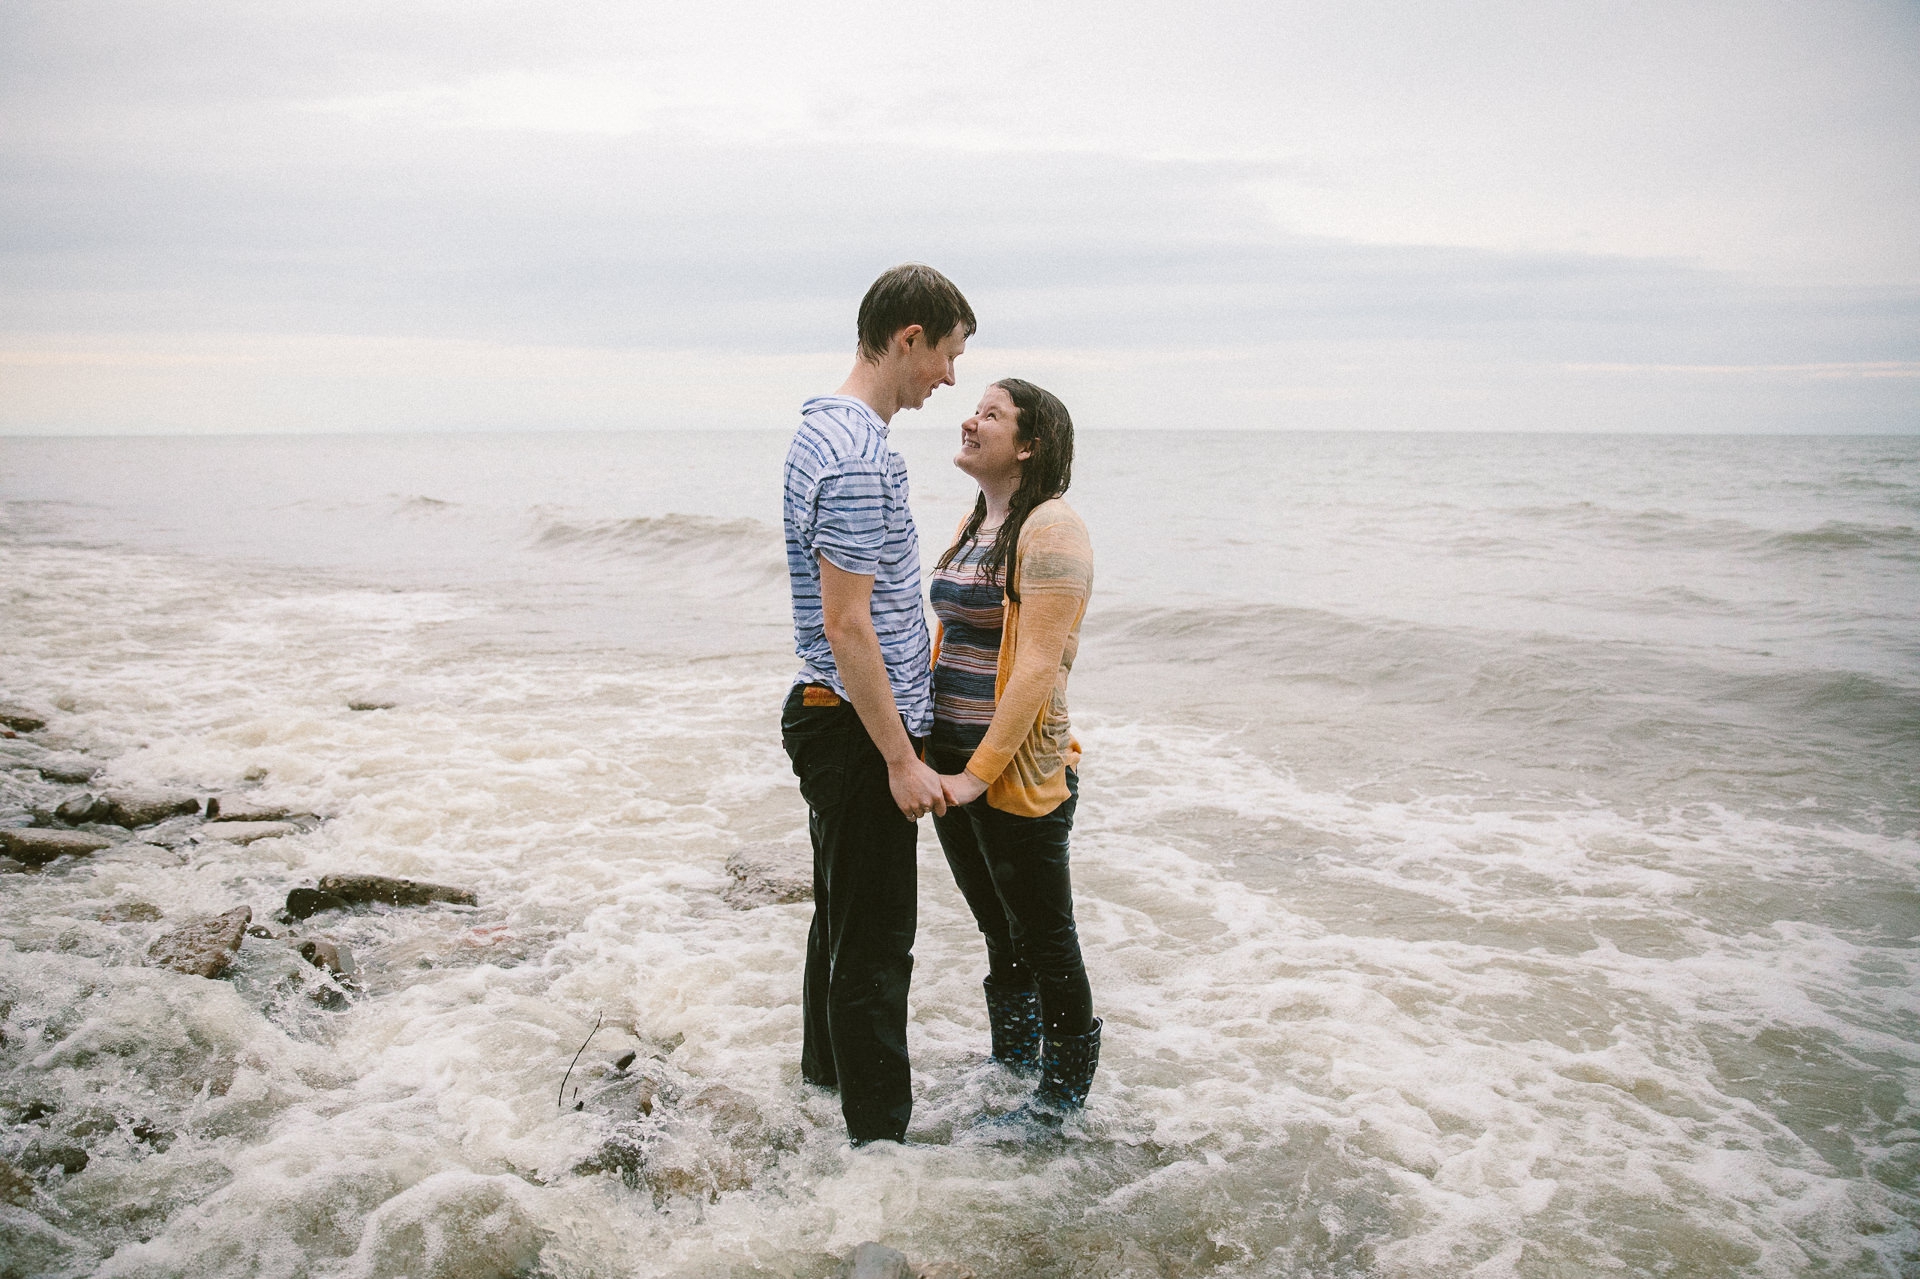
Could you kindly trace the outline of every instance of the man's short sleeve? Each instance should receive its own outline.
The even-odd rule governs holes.
[[[887,480],[883,472],[857,459],[842,459],[837,470],[821,476],[815,491],[815,518],[812,542],[814,551],[845,572],[871,576],[878,574],[886,541]]]

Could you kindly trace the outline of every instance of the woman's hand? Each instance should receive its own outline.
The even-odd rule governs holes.
[[[946,796],[946,803],[950,806],[967,804],[980,797],[987,789],[987,783],[980,781],[969,772],[963,771],[955,775],[940,775],[940,781]]]

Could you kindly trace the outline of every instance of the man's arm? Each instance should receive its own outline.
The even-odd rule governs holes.
[[[918,758],[897,710],[871,614],[872,576],[844,571],[819,555],[824,628],[840,677],[857,714],[887,763],[891,793],[904,814],[915,821],[929,811],[943,815],[947,805],[938,775]]]

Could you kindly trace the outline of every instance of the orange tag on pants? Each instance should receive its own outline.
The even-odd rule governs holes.
[[[842,704],[842,699],[828,687],[810,684],[803,688],[803,707],[833,707]]]

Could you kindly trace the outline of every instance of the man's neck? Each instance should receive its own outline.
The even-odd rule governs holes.
[[[883,423],[890,423],[892,417],[899,411],[901,398],[898,389],[878,365],[863,359],[856,359],[856,363],[837,394],[858,399],[867,405]]]

